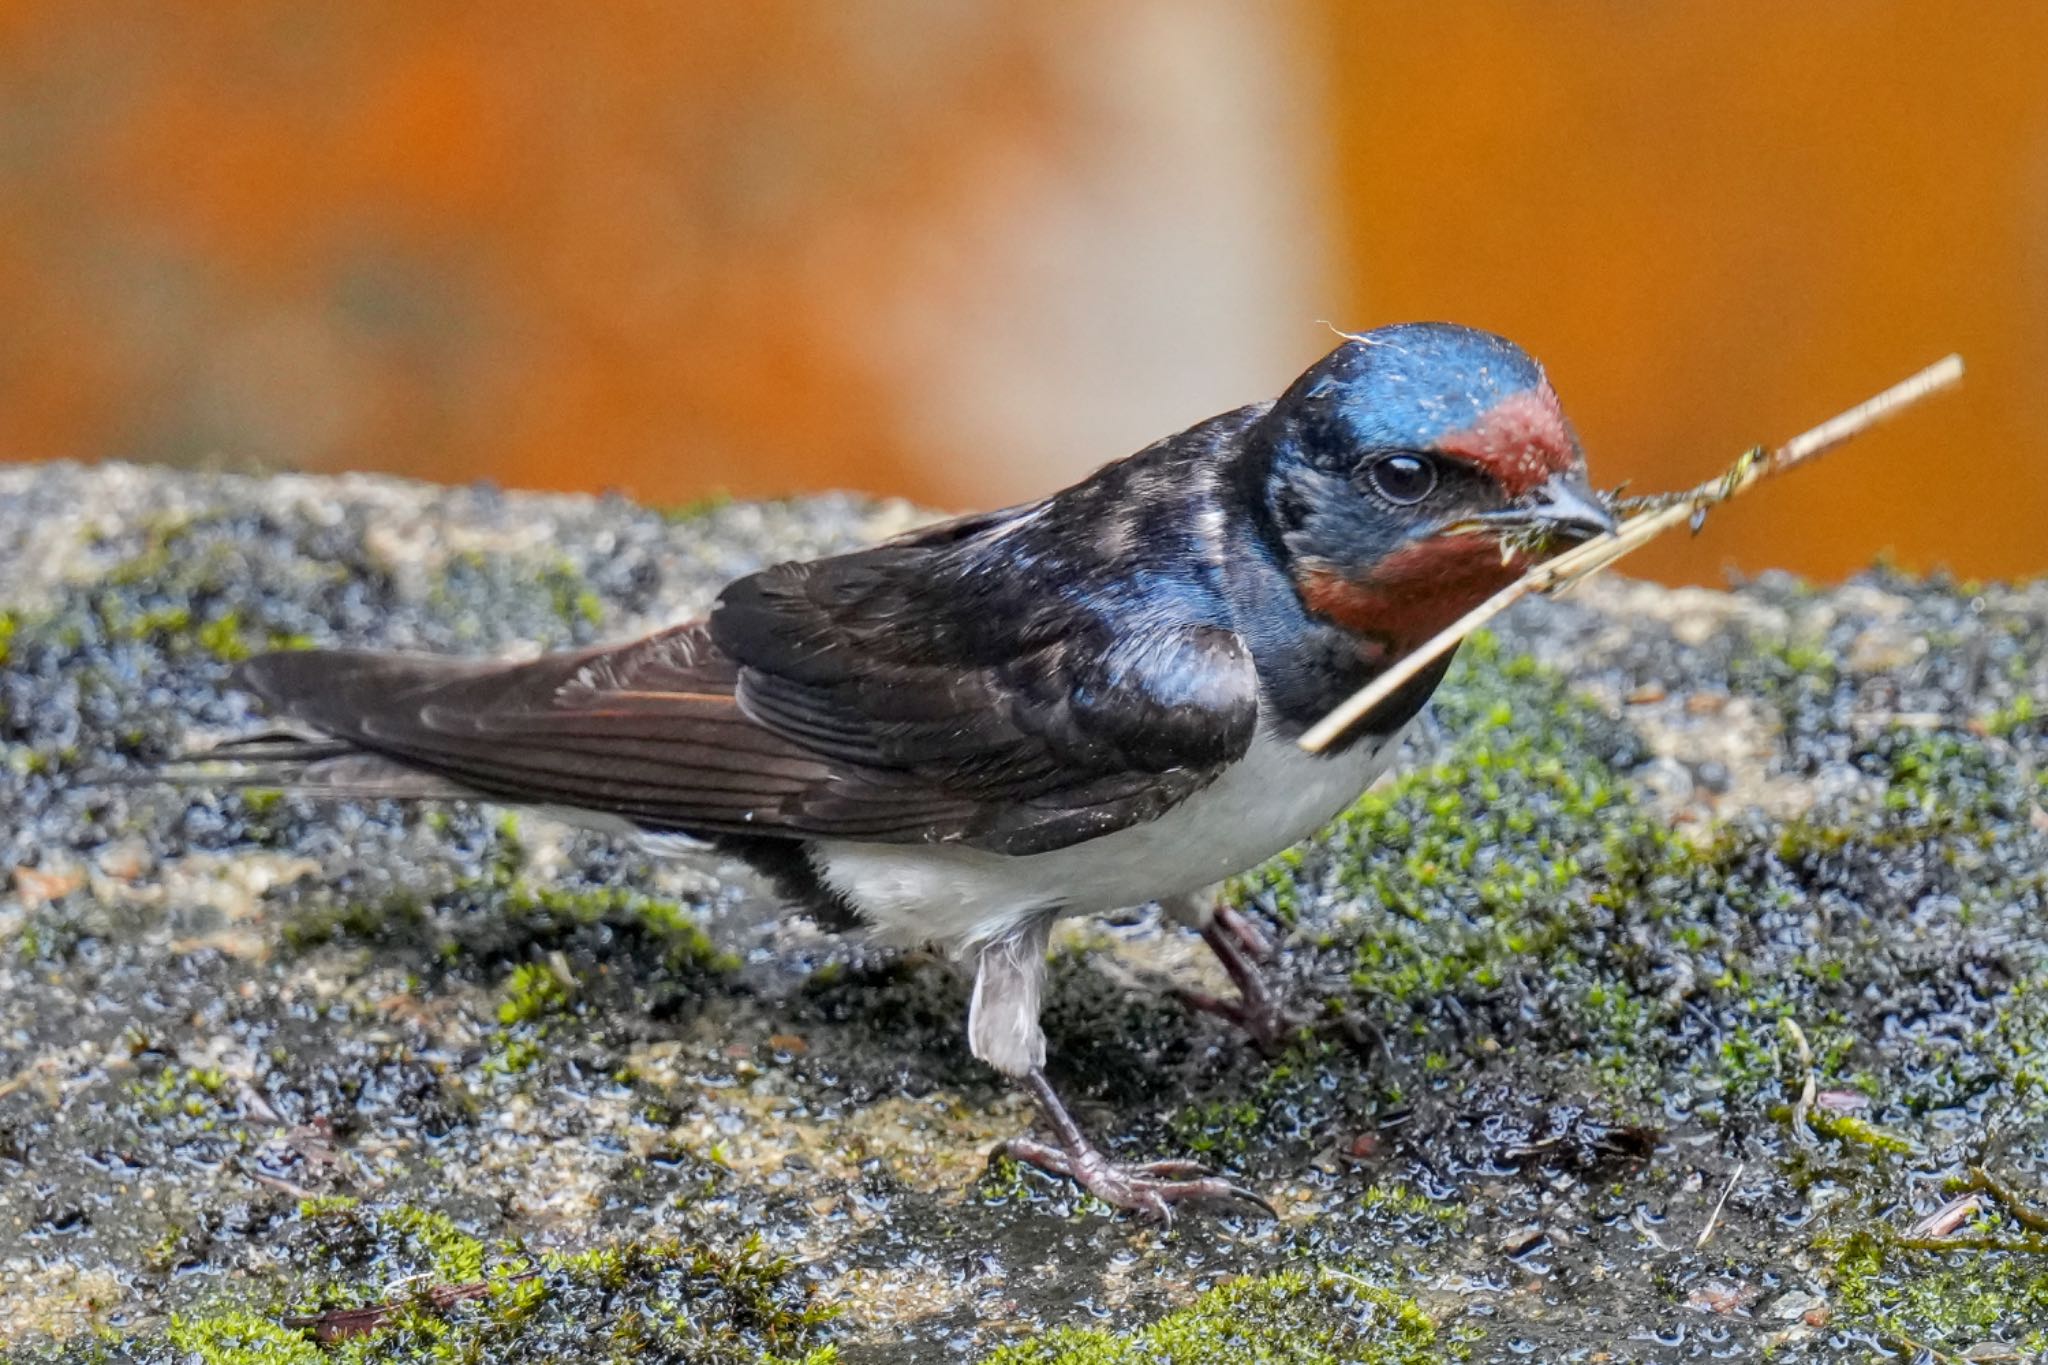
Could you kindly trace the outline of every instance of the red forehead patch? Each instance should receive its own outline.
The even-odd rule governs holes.
[[[1547,381],[1508,396],[1486,411],[1472,426],[1440,436],[1434,444],[1440,451],[1469,461],[1492,474],[1511,497],[1519,497],[1531,491],[1553,475],[1573,469],[1579,461],[1576,443],[1553,390]]]

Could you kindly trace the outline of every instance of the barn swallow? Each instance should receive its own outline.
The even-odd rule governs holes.
[[[1258,932],[1207,890],[1307,837],[1347,808],[1380,773],[1444,672],[1437,664],[1323,754],[1304,753],[1297,736],[1387,665],[1558,547],[1615,529],[1609,510],[1587,483],[1582,447],[1540,365],[1509,340],[1460,326],[1422,322],[1349,336],[1274,401],[1238,408],[1164,439],[1041,501],[939,524],[864,550],[768,568],[728,584],[708,616],[626,643],[508,663],[332,649],[268,654],[245,663],[237,683],[317,739],[265,739],[221,755],[257,761],[252,779],[338,795],[474,798],[539,806],[638,836],[662,852],[735,854],[766,875],[793,907],[899,941],[940,946],[975,973],[966,1032],[972,1053],[1031,1090],[1055,1140],[1013,1139],[1001,1152],[1074,1180],[1109,1203],[1165,1218],[1178,1201],[1256,1196],[1187,1162],[1116,1165],[1089,1140],[1048,1082],[1039,1013],[1049,934],[1059,918],[1157,902],[1199,929],[1242,994],[1226,1011],[1270,1037],[1278,1009],[1258,972]]]

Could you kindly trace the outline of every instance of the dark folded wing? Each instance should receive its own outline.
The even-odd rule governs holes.
[[[1240,639],[1221,627],[1162,621],[1114,635],[1092,615],[1058,621],[1030,611],[1014,585],[964,593],[919,546],[892,546],[808,565],[786,565],[734,584],[710,619],[626,645],[503,665],[386,654],[319,652],[262,656],[244,666],[240,681],[280,712],[368,752],[499,798],[604,810],[657,830],[960,843],[1011,853],[1042,851],[1153,818],[1206,783],[1249,745],[1257,716],[1255,671]]]
[[[950,535],[937,555],[922,542],[767,570],[729,586],[708,624],[717,647],[740,665],[735,691],[741,709],[765,727],[857,771],[909,774],[927,788],[971,803],[972,813],[942,836],[1013,854],[1045,850],[1154,818],[1208,782],[1249,746],[1257,718],[1256,672],[1240,637],[1220,626],[1190,622],[1191,612],[1135,613],[1121,627],[1052,593],[1010,549],[984,545],[960,555]]]
[[[710,646],[702,624],[677,628],[619,648],[546,656],[528,663],[503,665],[413,655],[323,651],[263,655],[243,665],[236,680],[279,712],[357,748],[445,777],[485,794],[524,801],[551,802],[616,813],[658,828],[744,829],[831,776],[829,765],[745,719],[733,699],[734,668]]]

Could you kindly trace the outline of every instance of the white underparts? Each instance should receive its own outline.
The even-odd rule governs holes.
[[[1399,747],[1400,736],[1361,740],[1339,755],[1312,757],[1289,740],[1262,730],[1245,756],[1210,784],[1155,820],[1050,852],[1015,857],[957,845],[880,844],[821,839],[811,846],[811,860],[820,877],[884,936],[902,943],[933,943],[959,953],[1006,938],[1020,925],[1043,916],[1099,913],[1199,891],[1271,857],[1328,824],[1368,787]]]
[[[884,935],[897,941],[935,943],[974,964],[976,974],[967,1030],[972,1053],[1006,1074],[1020,1076],[1045,1063],[1045,1043],[1039,1019],[1050,929],[1058,918],[1161,900],[1175,918],[1199,928],[1212,903],[1194,894],[1263,861],[1326,825],[1363,793],[1398,749],[1402,735],[1362,740],[1334,757],[1310,756],[1287,739],[1261,731],[1246,756],[1211,784],[1154,821],[1048,853],[1013,857],[955,845],[889,845],[827,840],[812,845],[811,859],[820,876]]]

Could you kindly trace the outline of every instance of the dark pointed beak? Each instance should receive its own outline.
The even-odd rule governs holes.
[[[1581,542],[1602,534],[1614,534],[1619,527],[1611,511],[1591,488],[1583,473],[1555,474],[1530,494],[1524,509],[1532,522],[1558,537]]]

